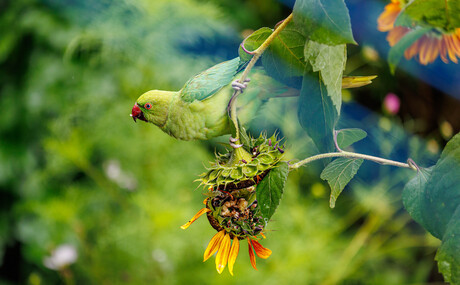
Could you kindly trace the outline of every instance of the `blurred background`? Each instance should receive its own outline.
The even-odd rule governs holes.
[[[415,223],[403,209],[401,195],[404,185],[414,174],[410,171],[366,162],[339,199],[334,209],[329,208],[329,187],[319,177],[323,164],[318,162],[291,173],[281,204],[269,225],[264,245],[274,252],[268,260],[257,259],[258,272],[251,268],[245,244],[241,247],[232,278],[226,269],[220,276],[215,269],[214,259],[201,263],[204,249],[215,232],[203,217],[185,231],[179,228],[201,208],[203,197],[195,179],[201,174],[224,138],[205,142],[183,142],[171,138],[152,125],[141,122],[135,125],[129,115],[135,99],[149,89],[178,90],[193,75],[219,62],[236,57],[239,43],[254,30],[264,26],[272,27],[290,13],[294,1],[260,0],[59,0],[1,0],[0,9],[0,284],[241,284],[443,284],[434,259],[439,242]],[[384,33],[377,32],[376,21],[386,1],[348,0],[354,34],[359,46],[350,46],[346,75],[379,75],[371,86],[345,92],[341,127],[358,127],[368,132],[368,138],[354,145],[355,151],[402,161],[410,157],[425,168],[434,164],[448,139],[460,130],[460,73],[458,64],[443,64],[439,59],[433,65],[421,66],[415,61],[402,61],[395,75],[391,75],[385,59],[388,49]],[[271,100],[251,124],[250,131],[255,136],[264,129],[270,134],[277,129],[287,140],[287,159],[300,158],[314,154],[312,141],[302,132],[296,117],[296,98]]]

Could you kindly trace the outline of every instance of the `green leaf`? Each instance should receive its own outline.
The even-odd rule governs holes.
[[[273,41],[262,56],[262,63],[268,75],[292,87],[297,87],[300,83],[302,74],[305,68],[304,47],[306,39],[295,27],[291,22],[286,27]]]
[[[367,134],[364,130],[356,128],[352,128],[348,129],[342,129],[337,131],[337,140],[338,146],[342,149],[343,149],[349,146],[354,143],[363,139],[367,136]]]
[[[279,162],[276,167],[272,169],[256,187],[256,195],[261,214],[267,224],[268,221],[275,212],[280,202],[288,175],[289,171],[289,167],[287,163],[283,162]]]
[[[406,49],[410,47],[413,43],[429,31],[432,29],[430,28],[418,28],[409,32],[394,46],[390,50],[388,56],[388,60],[390,67],[392,73],[394,73],[395,69],[404,53]]]
[[[267,27],[264,27],[259,29],[254,32],[248,37],[245,39],[244,44],[245,49],[249,51],[253,51],[257,49],[273,32],[273,30]],[[242,60],[243,62],[245,61],[249,61],[252,57],[252,55],[245,52],[240,45],[239,52],[239,56]]]
[[[309,41],[305,46],[304,52],[305,60],[311,64],[314,72],[320,71],[322,80],[326,86],[328,96],[330,96],[334,105],[336,106],[337,112],[339,115],[340,113],[342,98],[342,80],[343,70],[345,69],[346,61],[346,48],[345,44],[333,46],[323,44],[313,41]]]
[[[442,239],[448,223],[451,219],[453,214],[460,205],[460,133],[450,140],[443,151],[441,157],[433,169],[431,177],[427,183],[425,193],[425,197],[422,212],[423,219],[427,225],[426,229],[436,237]]]
[[[413,28],[414,26],[414,22],[412,18],[405,13],[404,12],[404,8],[398,15],[394,23],[394,26],[400,26]]]
[[[330,203],[330,207],[333,208],[335,207],[335,203],[338,197],[341,193],[345,187],[356,174],[364,159],[359,159],[342,157],[335,160],[328,164],[321,174],[320,178],[327,181],[331,188]]]
[[[443,0],[414,0],[404,7],[403,11],[401,13],[402,19],[397,22],[397,24],[402,23],[403,19],[407,18],[419,25],[425,25],[427,24],[433,27],[444,29],[446,31],[452,31],[456,28],[460,27],[460,0],[451,0],[447,1]]]
[[[420,168],[415,177],[406,184],[402,193],[402,199],[404,206],[414,220],[425,228],[426,226],[422,217],[422,207],[425,196],[425,188],[428,181],[431,176],[432,171],[433,167],[428,168]]]
[[[304,29],[303,34],[308,35],[311,40],[321,43],[331,45],[345,44],[348,43],[356,44],[352,34],[350,18],[347,8],[343,0],[297,0],[293,8],[294,22],[295,22]]]
[[[438,265],[439,271],[443,274],[445,281],[454,284],[460,284],[460,207],[457,207],[457,209],[452,217],[449,222],[440,247],[437,252],[435,259],[438,261]]]
[[[410,215],[428,231],[434,236],[442,240],[442,244],[438,251],[436,258],[440,272],[444,275],[445,280],[454,284],[459,284],[460,280],[460,177],[459,173],[460,165],[460,133],[452,138],[447,144],[438,161],[432,169],[420,170],[415,177],[406,186],[403,193],[403,202]]]
[[[337,110],[334,106],[330,96],[327,95],[327,89],[321,79],[319,72],[313,72],[306,69],[302,82],[302,86],[299,98],[298,111],[299,122],[303,128],[312,139],[320,152],[329,152],[335,149],[333,141],[333,134],[336,123],[338,119],[338,115]]]

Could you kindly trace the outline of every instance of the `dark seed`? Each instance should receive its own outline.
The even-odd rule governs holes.
[[[283,151],[282,149],[278,147],[279,148],[277,148],[280,153],[284,153],[284,149]]]

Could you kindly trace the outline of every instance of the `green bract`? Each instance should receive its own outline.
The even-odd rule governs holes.
[[[275,135],[269,138],[262,134],[257,138],[249,138],[248,145],[235,149],[224,154],[216,154],[216,160],[206,172],[202,174],[199,180],[203,185],[215,187],[220,190],[227,190],[247,188],[260,182],[275,165],[280,161],[283,156],[284,150],[280,140],[276,139]]]

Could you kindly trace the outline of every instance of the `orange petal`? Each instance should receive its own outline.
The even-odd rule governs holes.
[[[397,3],[393,2],[386,5],[384,11],[380,15],[377,21],[378,25],[378,30],[383,32],[391,30],[394,26],[394,23],[401,10],[400,6],[398,1]]]
[[[211,210],[207,208],[204,208],[200,210],[193,216],[193,218],[185,224],[181,226],[181,229],[186,229],[195,221],[202,215],[205,213],[210,212]]]
[[[207,203],[208,198],[206,198],[203,200],[203,204],[206,205]]]
[[[439,53],[438,44],[439,39],[433,37],[432,42],[433,40],[431,48],[428,54],[428,63],[431,63],[435,61],[438,56]]]
[[[391,29],[388,34],[386,38],[386,39],[389,43],[390,46],[394,46],[406,33],[410,31],[410,29],[405,27],[396,27],[392,29]]]
[[[432,41],[430,37],[426,36],[422,37],[423,41],[421,43],[420,51],[419,56],[419,62],[424,65],[425,65],[429,62],[427,61],[428,57],[428,54],[431,47]]]
[[[439,41],[438,46],[440,53],[441,60],[445,63],[447,63],[449,62],[446,56],[447,52],[447,47],[443,37]]]
[[[219,274],[221,274],[227,264],[230,251],[231,241],[230,236],[229,234],[225,234],[220,244],[218,252],[216,256],[216,261],[215,259],[216,266],[216,270],[217,270]]]
[[[204,262],[212,256],[219,248],[221,241],[223,238],[225,234],[225,230],[223,230],[215,234],[209,243],[206,249],[204,254],[204,258],[203,262]]]
[[[239,252],[239,241],[237,237],[235,236],[233,240],[232,247],[231,247],[228,259],[228,268],[231,275],[233,276],[233,267]]]
[[[255,254],[254,254],[252,246],[249,238],[247,238],[248,242],[249,257],[250,257],[251,264],[255,270],[257,270],[256,265],[256,261]]]
[[[255,240],[251,240],[253,246],[256,253],[258,257],[265,259],[269,257],[271,255],[272,251],[269,249],[265,248],[259,243]]]
[[[266,237],[261,231],[260,234],[265,240],[266,238]]]
[[[454,45],[457,56],[460,56],[460,36],[455,34],[452,34],[451,36],[453,47]]]
[[[421,43],[422,45],[422,40],[420,39],[415,42],[408,48],[406,50],[404,54],[405,58],[408,60],[417,55],[420,49]]]
[[[447,53],[449,57],[452,62],[457,63],[457,61],[455,53],[455,48],[452,43],[452,38],[450,36],[446,35],[444,37],[447,48]]]

